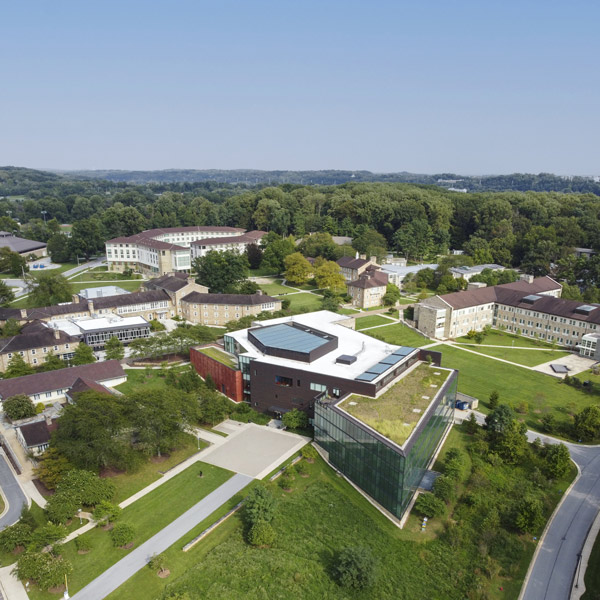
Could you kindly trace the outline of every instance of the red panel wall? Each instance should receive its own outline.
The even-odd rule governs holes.
[[[243,381],[241,371],[233,369],[200,352],[194,348],[190,348],[190,361],[199,375],[204,378],[210,374],[216,385],[216,389],[235,401],[239,402],[243,401]]]

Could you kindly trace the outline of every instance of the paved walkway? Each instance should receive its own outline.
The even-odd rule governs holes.
[[[0,568],[0,589],[4,600],[29,600],[29,599],[24,586],[12,573],[15,564]]]
[[[240,474],[236,474],[226,482],[151,538],[135,549],[89,584],[72,596],[73,600],[101,600],[120,586],[139,570],[145,566],[152,555],[163,552],[178,540],[250,483],[253,478]]]

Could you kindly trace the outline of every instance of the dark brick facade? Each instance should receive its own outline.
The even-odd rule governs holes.
[[[199,375],[204,378],[210,374],[216,385],[216,389],[227,396],[231,399],[237,402],[243,401],[243,381],[241,371],[229,367],[201,352],[194,348],[190,348],[190,361]]]

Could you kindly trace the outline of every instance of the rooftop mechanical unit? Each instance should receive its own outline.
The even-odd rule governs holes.
[[[337,357],[335,362],[340,364],[349,365],[353,364],[357,360],[357,356],[347,355],[344,354]]]

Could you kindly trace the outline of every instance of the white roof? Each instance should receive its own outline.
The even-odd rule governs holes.
[[[79,295],[87,299],[91,299],[109,296],[126,294],[130,292],[118,286],[111,285],[109,286],[104,286],[88,288],[83,289],[78,292]]]
[[[231,332],[225,335],[231,336],[248,351],[240,355],[251,357],[260,362],[279,365],[300,370],[348,379],[354,379],[395,351],[399,346],[391,345],[349,328],[339,323],[350,320],[350,317],[327,311],[318,311],[310,313],[268,320],[259,322],[261,326],[265,326],[283,323],[294,322],[338,337],[338,348],[310,363],[263,354],[248,338],[248,329]],[[336,363],[336,358],[343,354],[356,356],[357,360],[350,365]],[[388,373],[384,373],[369,383],[374,383]]]
[[[47,324],[47,326],[64,331],[68,334],[74,336],[80,335],[83,333],[105,329],[114,329],[120,327],[149,324],[144,318],[139,316],[125,317],[121,317],[117,315],[111,315],[107,317],[97,318],[71,319],[65,319],[55,320]]]
[[[435,270],[439,266],[436,264],[423,264],[419,265],[403,266],[391,264],[385,264],[381,266],[381,271],[386,272],[393,273],[398,275],[405,276],[410,273],[415,273],[421,270],[426,269],[430,269]]]

